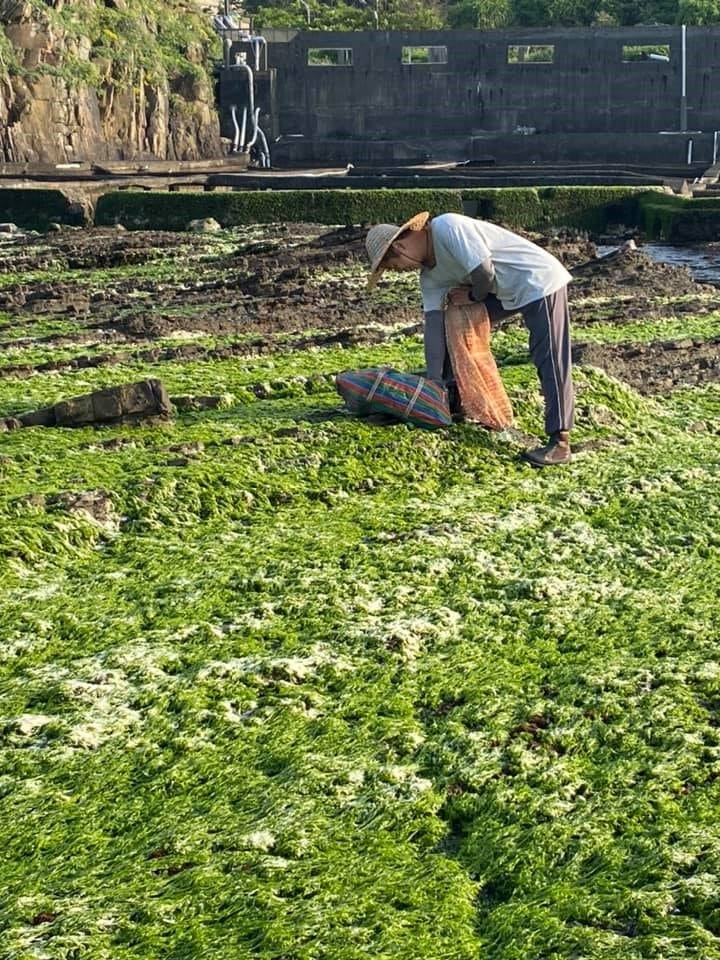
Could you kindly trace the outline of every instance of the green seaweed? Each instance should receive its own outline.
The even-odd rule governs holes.
[[[400,424],[382,428],[344,413],[331,379],[338,369],[387,362],[411,370],[423,366],[419,336],[376,345],[298,351],[290,338],[279,355],[146,363],[0,379],[0,410],[18,412],[124,380],[160,375],[171,393],[229,394],[224,408],[179,413],[165,425],[64,429],[30,428],[0,434],[0,796],[1,956],[52,960],[200,956],[344,960],[592,958],[674,960],[717,957],[717,914],[720,672],[718,665],[720,531],[720,394],[716,384],[649,400],[595,368],[577,368],[579,450],[569,468],[537,473],[517,459],[518,440],[465,423],[431,433]],[[519,428],[541,434],[542,406],[519,326],[494,337]],[[717,313],[634,324],[590,323],[577,333],[600,341],[717,336]],[[108,508],[97,516],[74,508],[63,493],[104,490]],[[15,361],[39,356],[34,340],[12,350]]]

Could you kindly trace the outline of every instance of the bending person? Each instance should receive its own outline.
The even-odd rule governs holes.
[[[402,225],[382,224],[371,227],[365,242],[371,265],[369,286],[373,287],[384,270],[405,272],[419,270],[425,322],[425,351],[428,377],[445,383],[451,375],[446,352],[443,305],[447,302],[457,306],[483,301],[493,322],[520,312],[529,331],[530,356],[537,370],[545,403],[545,426],[549,442],[522,455],[536,467],[568,463],[571,458],[569,434],[575,422],[567,286],[572,277],[559,261],[544,249],[513,232],[489,222],[451,213],[431,219],[428,213],[419,213]]]

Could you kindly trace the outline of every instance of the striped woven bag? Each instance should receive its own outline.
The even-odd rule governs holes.
[[[426,428],[448,427],[452,422],[445,390],[434,382],[420,376],[403,372],[387,367],[343,371],[336,376],[336,389],[352,412],[365,415],[375,412],[389,414],[409,423]]]

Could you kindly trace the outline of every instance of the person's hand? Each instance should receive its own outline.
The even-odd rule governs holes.
[[[474,302],[470,298],[471,285],[464,285],[452,289],[447,293],[447,300],[448,304],[454,306],[461,306],[470,304]]]

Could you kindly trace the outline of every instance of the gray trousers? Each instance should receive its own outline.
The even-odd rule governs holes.
[[[531,358],[537,370],[545,403],[545,429],[549,435],[562,431],[570,431],[574,425],[574,391],[572,381],[572,366],[567,289],[566,285],[554,293],[526,305],[519,310],[506,310],[495,296],[489,295],[485,301],[491,322],[502,320],[520,311],[529,333],[529,347]]]

